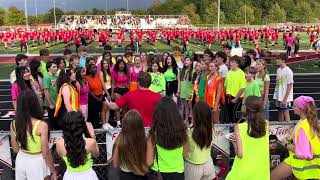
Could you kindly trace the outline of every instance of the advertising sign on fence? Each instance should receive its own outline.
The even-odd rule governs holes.
[[[12,162],[10,148],[10,144],[9,135],[5,134],[0,134],[0,169],[4,169],[2,171],[3,173],[1,174],[0,172],[0,179],[5,180],[13,180],[14,178],[14,176],[12,166]]]

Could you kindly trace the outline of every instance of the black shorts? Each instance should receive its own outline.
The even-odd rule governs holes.
[[[129,88],[121,88],[117,87],[114,89],[114,93],[120,94],[122,97],[125,93],[129,92]]]
[[[105,98],[107,98],[107,94],[105,92],[103,95],[102,101],[105,101]],[[112,90],[110,89],[112,88],[108,89],[108,92],[111,97]]]

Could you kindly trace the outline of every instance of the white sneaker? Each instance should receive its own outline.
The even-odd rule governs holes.
[[[102,126],[104,130],[110,130],[108,129],[112,130],[114,128],[108,123],[106,123]]]

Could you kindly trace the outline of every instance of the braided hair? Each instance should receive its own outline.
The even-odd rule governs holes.
[[[65,143],[65,148],[67,152],[66,155],[67,158],[70,163],[71,167],[75,168],[85,164],[87,160],[86,157],[85,140],[83,136],[88,134],[86,124],[84,118],[80,112],[79,112],[71,111],[73,112],[68,112],[64,117],[63,136]]]

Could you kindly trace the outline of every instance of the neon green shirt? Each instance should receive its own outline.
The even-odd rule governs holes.
[[[47,69],[46,68],[46,63],[44,61],[40,61],[41,63],[41,72],[43,76],[43,77],[47,75],[48,73]]]
[[[192,163],[193,164],[203,164],[207,162],[211,156],[211,146],[209,147],[205,147],[202,149],[198,146],[192,137],[192,135],[193,129],[189,128],[188,131],[188,142],[189,146],[188,153],[188,158],[186,159],[187,161]],[[214,130],[213,133],[214,135]],[[213,138],[214,140],[214,137]]]
[[[246,87],[246,83],[245,74],[241,69],[237,69],[239,70],[233,71],[232,70],[227,73],[225,81],[226,90],[226,94],[234,97],[238,94],[239,90],[244,88]],[[243,96],[242,94],[241,97]]]
[[[245,121],[245,123],[238,124],[239,128],[242,145],[243,153],[243,157],[240,159],[237,155],[235,158],[231,171],[227,174],[226,180],[270,180],[270,174],[269,143],[269,131],[267,126],[265,137],[258,138],[254,138],[249,136],[247,132],[248,125]]]
[[[169,150],[165,149],[158,145],[156,145],[158,153],[158,163],[160,171],[160,172],[167,173],[175,173],[173,172],[179,173],[183,173],[184,171],[184,165],[183,150],[183,146],[179,147],[175,149]],[[154,161],[152,166],[151,169],[155,171],[158,171],[158,168],[156,158],[154,158]]]
[[[168,81],[172,81],[177,80],[177,78],[176,73],[175,75],[172,68],[168,68],[164,74],[165,79],[168,83]]]
[[[151,84],[149,88],[152,91],[156,93],[161,93],[165,94],[166,86],[166,82],[163,74],[161,73],[158,74],[154,73],[149,73],[151,76]]]
[[[91,168],[92,168],[93,162],[92,158],[91,153],[88,153],[86,159],[86,161],[84,165],[81,165],[75,168],[71,167],[70,163],[67,157],[65,156],[63,156],[63,160],[64,160],[67,166],[67,170],[71,172],[80,172],[85,171]]]

